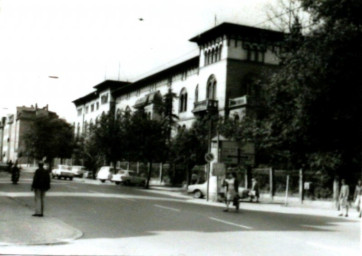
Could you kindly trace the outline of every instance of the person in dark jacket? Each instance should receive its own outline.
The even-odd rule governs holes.
[[[50,176],[48,171],[43,168],[43,162],[39,162],[39,168],[36,170],[33,178],[32,187],[31,187],[35,194],[35,214],[32,215],[38,217],[43,217],[44,206],[44,202],[45,192],[49,190],[50,188]]]

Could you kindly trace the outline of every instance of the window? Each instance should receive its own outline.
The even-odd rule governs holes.
[[[117,109],[116,116],[116,118],[120,118],[121,116],[121,109]]]
[[[86,106],[85,110],[85,114],[87,114],[89,111],[89,106]]]
[[[245,50],[246,48],[247,54],[247,59],[248,61],[259,62],[264,62],[265,56],[265,52],[266,50],[264,46],[255,44],[247,43],[246,43],[244,47]]]
[[[130,117],[131,114],[131,110],[129,106],[127,106],[125,110],[125,115],[126,117]]]
[[[180,93],[179,110],[180,113],[183,112],[187,111],[187,92],[185,88],[183,88]]]
[[[94,104],[92,104],[91,107],[91,112],[94,112]]]
[[[99,102],[97,102],[96,105],[96,110],[100,109],[99,108]]]
[[[199,89],[197,84],[195,91],[195,102],[198,102],[198,99]]]
[[[105,94],[101,96],[101,104],[105,104],[108,103],[108,94]]]
[[[204,52],[204,64],[205,66],[216,62],[220,60],[221,60],[221,55],[222,45],[219,45],[219,46],[212,48],[214,49],[206,50]]]
[[[78,116],[81,116],[82,114],[82,108],[79,108],[77,111]]]
[[[216,100],[216,88],[217,82],[214,75],[211,75],[208,80],[207,85],[207,99],[214,100]]]

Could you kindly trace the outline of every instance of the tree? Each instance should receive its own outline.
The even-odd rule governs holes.
[[[49,163],[51,168],[53,159],[57,157],[62,158],[70,158],[73,150],[74,142],[73,135],[74,137],[72,126],[64,120],[51,115],[40,115],[36,116],[31,125],[31,127],[24,136],[25,146],[25,151],[27,155],[36,159],[41,159],[45,156]]]
[[[294,168],[307,167],[335,172],[348,177],[353,172],[360,171],[361,165],[361,120],[360,116],[362,99],[361,90],[362,78],[359,73],[362,68],[361,59],[362,31],[361,20],[362,2],[353,0],[345,1],[337,1],[329,0],[323,1],[301,0],[301,4],[305,10],[309,12],[314,22],[314,29],[309,33],[302,36],[302,27],[296,19],[293,28],[284,45],[280,69],[266,85],[268,116],[263,122],[263,127],[266,132],[264,138],[264,147],[275,152],[284,152]]]
[[[149,163],[149,168],[147,176],[145,187],[149,189],[149,185],[152,174],[152,164],[155,162],[164,162],[167,150],[166,139],[167,141],[167,135],[165,131],[166,130],[164,125],[161,121],[157,120],[153,120],[149,119],[145,112],[141,109],[133,114],[131,118],[130,124],[128,128],[127,135],[127,139],[132,142],[132,144],[129,149],[131,158],[134,160]]]
[[[185,128],[180,130],[176,136],[172,139],[170,147],[170,160],[175,164],[182,164],[185,168],[186,180],[188,185],[190,184],[191,176],[191,171],[195,165],[201,165],[206,163],[204,157],[207,152],[208,148],[209,125],[208,120],[204,118],[200,118],[195,121],[190,129]],[[212,134],[215,134],[215,128],[214,130]]]
[[[91,127],[89,132],[88,139],[86,139],[86,149],[93,151],[97,149],[102,156],[104,160],[107,165],[113,164],[113,166],[116,166],[117,161],[122,160],[126,156],[125,152],[127,152],[126,146],[125,142],[128,141],[126,131],[124,126],[123,117],[120,115],[115,115],[113,111],[109,111],[107,114],[103,114],[95,125]]]

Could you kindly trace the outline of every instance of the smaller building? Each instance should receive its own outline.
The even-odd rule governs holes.
[[[16,112],[12,114],[9,114],[1,119],[0,132],[0,143],[1,161],[3,162],[14,161],[18,160],[19,163],[27,163],[28,161],[25,153],[25,146],[24,135],[28,132],[35,117],[41,115],[51,115],[57,118],[57,114],[48,110],[48,105],[42,108],[38,108],[37,105],[29,107],[24,106],[16,108]]]

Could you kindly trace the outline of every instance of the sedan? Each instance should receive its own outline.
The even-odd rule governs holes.
[[[203,182],[205,183],[190,185],[188,186],[187,191],[189,194],[193,194],[194,198],[202,198],[206,195],[207,191],[207,182]],[[239,196],[240,199],[247,198],[249,195],[249,189],[244,188],[239,186],[238,192]],[[222,192],[219,192],[220,197],[225,197],[224,194],[225,194],[223,190],[220,191]]]

